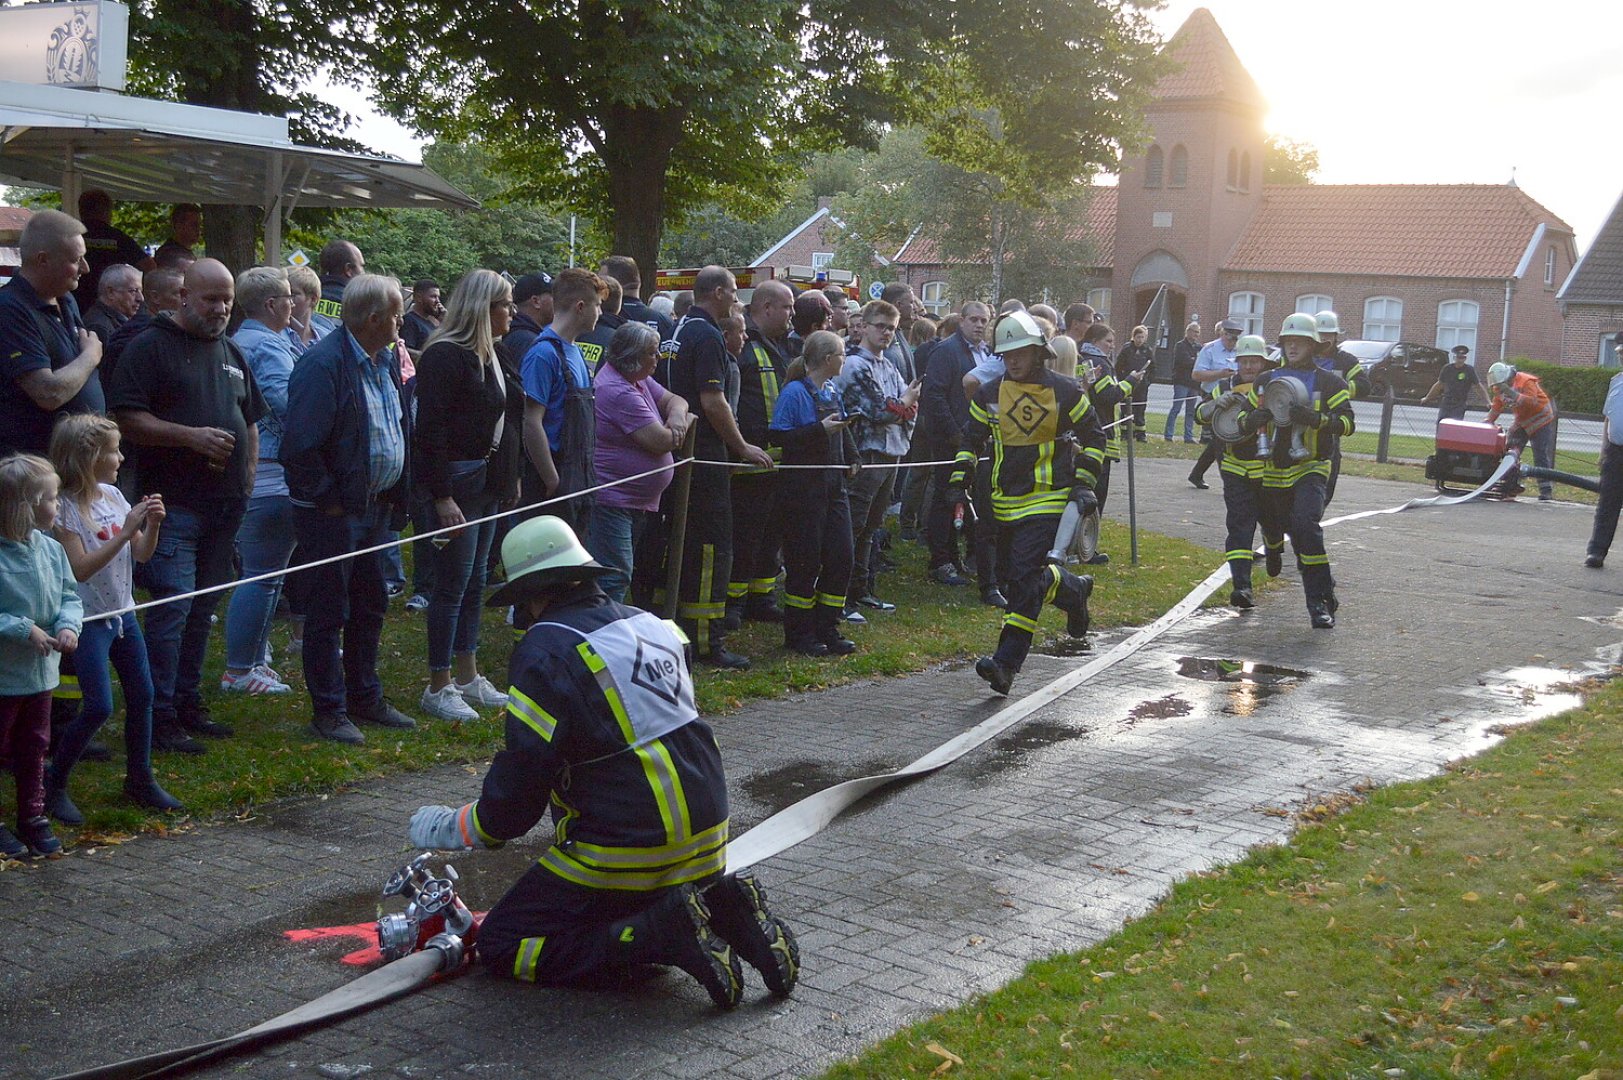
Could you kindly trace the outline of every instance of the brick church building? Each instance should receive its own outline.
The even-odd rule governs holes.
[[[1176,341],[1186,320],[1198,316],[1206,332],[1225,314],[1271,339],[1286,314],[1330,308],[1339,313],[1344,337],[1470,347],[1479,366],[1510,356],[1561,360],[1563,325],[1556,294],[1577,260],[1572,228],[1516,186],[1472,184],[1265,185],[1265,100],[1209,10],[1196,9],[1166,46],[1180,66],[1156,86],[1146,117],[1151,139],[1141,151],[1124,159],[1116,185],[1096,187],[1086,220],[1070,227],[1075,238],[1087,237],[1099,265],[1078,268],[1075,296],[1106,312],[1118,331],[1136,324],[1161,284],[1169,288],[1171,338]],[[900,276],[938,314],[956,305],[934,242],[921,232],[896,253],[883,277]],[[815,234],[838,224],[826,207],[773,250],[779,255],[819,241]]]

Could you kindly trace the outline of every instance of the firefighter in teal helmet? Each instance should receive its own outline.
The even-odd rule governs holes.
[[[594,562],[564,521],[546,515],[518,524],[501,545],[507,583],[488,600],[492,606],[515,606],[515,624],[529,627],[512,655],[504,748],[491,763],[478,800],[460,807],[424,806],[415,813],[408,829],[414,845],[435,850],[493,847],[529,832],[551,809],[556,840],[486,916],[478,931],[477,954],[493,973],[545,985],[571,984],[606,970],[648,964],[676,965],[699,981],[719,1006],[735,1006],[742,994],[741,958],[757,969],[772,992],[787,996],[798,978],[798,949],[790,928],[769,912],[759,881],[749,872],[725,875],[728,816],[726,783],[714,734],[697,714],[683,641],[672,626],[649,613],[610,601],[594,580],[609,570]]]
[[[1279,336],[1286,366],[1261,373],[1247,395],[1248,410],[1238,419],[1241,430],[1248,434],[1259,432],[1278,415],[1263,406],[1272,383],[1288,379],[1293,384],[1274,393],[1292,402],[1288,410],[1289,423],[1277,423],[1262,472],[1260,512],[1269,575],[1278,575],[1282,560],[1282,533],[1291,534],[1311,622],[1315,628],[1333,628],[1338,604],[1321,525],[1334,448],[1329,437],[1352,435],[1355,426],[1348,384],[1338,373],[1323,369],[1314,362],[1320,340],[1314,315],[1296,312],[1285,319]]]
[[[1066,505],[1075,498],[1082,513],[1098,504],[1094,491],[1104,460],[1105,437],[1086,393],[1077,381],[1049,371],[1044,361],[1054,354],[1036,320],[1023,310],[1002,315],[992,330],[993,349],[1004,361],[1005,373],[980,386],[970,401],[970,416],[950,484],[960,490],[974,473],[978,456],[989,444],[991,455],[991,500],[999,534],[999,549],[1008,553],[1003,573],[1008,601],[996,653],[977,660],[976,671],[998,693],[1007,694],[1029,651],[1042,605],[1047,601],[1067,612],[1067,631],[1073,636],[1085,636],[1089,621],[1087,603],[1093,584],[1092,577],[1075,575],[1048,560]]]

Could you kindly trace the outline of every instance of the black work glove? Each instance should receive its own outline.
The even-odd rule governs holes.
[[[1093,490],[1084,486],[1079,486],[1072,489],[1072,499],[1076,502],[1081,513],[1085,515],[1090,511],[1096,511],[1098,506],[1098,497]]]
[[[1307,406],[1296,405],[1292,407],[1290,414],[1291,422],[1293,426],[1315,429],[1322,428],[1324,421],[1323,415],[1317,411]]]
[[[1267,422],[1271,415],[1266,409],[1258,408],[1247,411],[1240,416],[1238,422],[1240,429],[1247,435],[1253,434],[1260,430]]]

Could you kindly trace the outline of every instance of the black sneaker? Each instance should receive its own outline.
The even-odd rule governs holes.
[[[149,777],[144,781],[126,779],[123,786],[123,791],[126,797],[137,805],[149,809],[167,812],[185,810],[184,805],[159,786],[155,779]]]
[[[316,715],[310,725],[311,731],[319,737],[348,745],[362,745],[365,741],[364,734],[344,715],[340,714]]]
[[[975,668],[976,673],[985,680],[996,693],[1006,696],[1010,691],[1015,673],[1005,668],[990,657],[981,657],[976,661]]]
[[[1310,610],[1311,625],[1316,629],[1326,629],[1333,628],[1335,624],[1334,615],[1322,605]]]
[[[748,657],[730,651],[721,645],[716,645],[707,653],[700,658],[702,662],[710,666],[726,670],[748,670],[752,664]]]
[[[859,597],[856,602],[861,606],[878,611],[887,612],[896,610],[896,605],[882,600],[870,593]]]
[[[1252,591],[1248,588],[1235,587],[1232,591],[1230,597],[1230,603],[1234,608],[1245,610],[1253,609],[1255,605]]]
[[[375,705],[365,709],[351,708],[348,713],[353,722],[369,724],[376,726],[398,730],[409,730],[417,728],[417,722],[386,701],[381,701]]]
[[[0,858],[15,859],[21,859],[28,856],[28,848],[11,830],[3,825],[0,825]]]
[[[1085,565],[1108,565],[1110,561],[1110,557],[1105,552],[1097,552],[1085,561]]]
[[[848,655],[857,651],[857,644],[839,633],[837,628],[829,631],[818,640],[826,649],[829,655]]]
[[[1596,569],[1600,569],[1604,567],[1604,556],[1591,554],[1586,556],[1584,564],[1586,568]]]
[[[17,835],[35,857],[52,858],[62,854],[62,842],[53,835],[48,817],[39,816],[19,823]]]
[[[206,706],[200,704],[193,707],[177,709],[177,720],[181,728],[189,734],[213,739],[224,739],[234,736],[234,729],[228,725],[215,721]]]
[[[672,963],[694,977],[707,991],[716,1005],[723,1008],[734,1008],[742,998],[742,969],[734,949],[717,931],[711,921],[710,912],[699,892],[692,884],[682,885],[682,906],[689,925],[688,935],[674,943]]]
[[[48,816],[66,825],[75,826],[83,825],[85,820],[82,813],[73,802],[63,787],[55,786],[47,780],[45,802],[45,808]]]
[[[1006,609],[1008,605],[1008,600],[1000,589],[996,586],[980,589],[980,598],[982,603],[986,605]]]
[[[152,747],[157,750],[189,754],[204,754],[206,750],[203,744],[192,738],[176,720],[155,721],[153,726]]]
[[[1203,477],[1191,471],[1187,479],[1189,483],[1194,487],[1201,490],[1207,490],[1209,486]]]
[[[800,963],[797,943],[791,929],[769,911],[762,888],[751,872],[746,870],[725,878],[705,892],[705,900],[711,913],[710,924],[717,934],[760,974],[769,990],[778,997],[789,997],[797,982]]]
[[[972,583],[970,578],[963,576],[953,564],[947,563],[931,569],[928,575],[929,580],[937,584],[956,587],[967,586]]]

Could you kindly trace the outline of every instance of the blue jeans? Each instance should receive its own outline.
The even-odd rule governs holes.
[[[234,541],[246,509],[246,499],[220,499],[192,505],[170,505],[152,560],[137,569],[138,576],[156,601],[233,580]],[[189,600],[167,603],[146,610],[145,621],[146,645],[154,693],[153,706],[154,722],[160,724],[174,719],[178,711],[197,708],[202,703],[199,690],[212,619],[221,595],[217,592]]]
[[[317,716],[343,716],[352,711],[369,711],[381,706],[383,696],[376,661],[387,604],[381,560],[376,553],[300,571],[303,593],[308,599],[302,655],[306,681]],[[364,515],[328,515],[314,508],[294,505],[294,523],[300,549],[307,563],[385,543],[388,536],[388,508],[375,504]]]
[[[433,540],[417,543],[416,560],[433,560],[433,588],[426,614],[429,668],[431,672],[444,671],[451,667],[451,655],[476,652],[480,628],[489,553],[497,522],[489,521],[434,539],[448,541],[442,546],[436,546]],[[469,520],[490,515],[495,510],[495,498],[482,492],[476,497],[457,502],[464,516]],[[458,467],[469,463],[451,462],[452,476],[458,475]]]
[[[1174,395],[1167,417],[1163,436],[1170,441],[1175,429],[1175,422],[1181,409],[1184,415],[1184,440],[1193,439],[1195,411],[1200,399],[1196,391],[1187,387],[1174,385],[1173,389]]]
[[[117,671],[125,701],[126,713],[124,731],[126,754],[126,778],[135,781],[149,780],[153,687],[143,635],[133,612],[116,617],[86,620],[77,649],[83,705],[82,713],[62,732],[49,774],[53,783],[63,787],[87,744],[113,712],[111,670]]]
[[[632,574],[635,548],[656,512],[607,506],[599,499],[592,508],[586,547],[595,560],[615,571],[598,579],[603,591],[616,602],[624,602]]]
[[[251,499],[237,537],[244,578],[286,569],[295,546],[292,505],[287,495],[268,495]],[[226,666],[243,671],[263,662],[268,637],[284,579],[279,576],[239,586],[233,593],[226,618]]]

